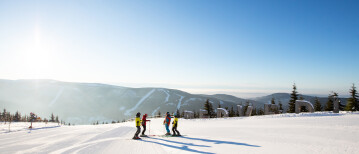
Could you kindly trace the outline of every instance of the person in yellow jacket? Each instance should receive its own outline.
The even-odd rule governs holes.
[[[172,128],[173,134],[172,136],[181,136],[179,131],[177,130],[178,122],[178,117],[177,113],[174,113],[174,120],[172,124],[173,124]]]
[[[136,115],[135,121],[136,123],[137,130],[133,138],[134,139],[142,139],[138,137],[138,136],[141,131],[141,127],[139,126],[141,126],[141,122],[142,122],[140,118],[140,114],[141,115],[139,111]]]

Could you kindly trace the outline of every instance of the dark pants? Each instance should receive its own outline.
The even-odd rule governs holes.
[[[180,133],[177,129],[177,123],[173,128],[172,126],[173,135],[180,135]]]
[[[139,137],[138,136],[141,131],[141,127],[140,126],[136,126],[137,128],[137,130],[135,134],[135,137]]]
[[[146,125],[143,125],[143,128],[142,135],[146,135],[144,134],[146,130]]]

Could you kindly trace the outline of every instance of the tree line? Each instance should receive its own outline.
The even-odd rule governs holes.
[[[63,121],[60,121],[58,116],[56,116],[52,113],[49,117],[47,120],[47,118],[43,118],[37,117],[35,119],[29,115],[25,114],[22,115],[19,111],[17,111],[14,113],[13,114],[5,109],[3,109],[2,113],[0,110],[0,122],[5,122],[6,125],[6,122],[32,122],[30,121],[37,122],[52,122],[56,123],[67,124]]]
[[[334,92],[330,92],[332,93],[328,95],[328,98],[326,103],[323,107],[321,104],[318,97],[315,98],[314,105],[314,110],[317,111],[333,111],[334,109],[334,102],[337,101],[339,102],[339,110],[342,111],[359,111],[358,93],[354,84],[353,84],[351,88],[349,90],[350,96],[347,100],[346,106],[345,104],[344,106],[340,100],[339,101],[338,93]],[[289,107],[287,111],[289,113],[294,113],[295,111],[295,101],[298,100],[303,100],[303,97],[299,97],[299,94],[297,90],[296,86],[294,83],[289,103]]]
[[[339,99],[339,94],[336,92],[331,92],[328,96],[327,102],[323,106],[318,97],[315,97],[313,106],[315,111],[334,111],[334,102],[337,101],[339,102],[339,111],[359,111],[359,98],[358,93],[354,84],[353,84],[349,91],[350,95],[345,106]],[[303,96],[298,93],[296,85],[294,83],[293,89],[290,95],[290,100],[288,104],[289,105],[288,110],[284,111],[282,102],[278,99],[278,109],[271,109],[272,112],[279,113],[285,113],[283,112],[291,113],[295,113],[295,100],[304,100]],[[203,109],[207,110],[209,118],[216,118],[217,116],[214,108],[212,102],[211,104],[208,98],[204,104]],[[240,114],[237,109],[235,109],[236,105],[231,107],[224,107],[228,112],[228,117],[238,117]],[[251,116],[264,115],[264,108],[256,108],[255,106],[251,106],[253,107]],[[246,113],[248,106],[250,106],[250,102],[248,101],[244,103],[241,115],[245,115],[243,114]],[[184,109],[181,113],[178,109],[176,114],[184,118]],[[199,118],[199,111],[192,111],[194,114],[194,118]],[[277,104],[274,96],[271,100],[271,104]],[[301,107],[301,112],[309,112],[305,107]],[[161,117],[161,113],[159,110],[157,116]],[[218,109],[223,107],[219,104],[218,104]]]

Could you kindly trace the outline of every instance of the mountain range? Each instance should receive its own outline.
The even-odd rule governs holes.
[[[151,117],[159,113],[174,112],[178,110],[181,112],[185,110],[197,111],[202,107],[208,98],[215,108],[219,106],[231,108],[239,104],[250,103],[257,108],[263,108],[263,104],[268,103],[273,97],[277,102],[281,101],[285,110],[287,108],[290,97],[290,93],[277,93],[266,96],[249,99],[239,98],[231,95],[221,94],[210,95],[198,94],[192,94],[182,91],[174,89],[158,88],[132,88],[96,83],[80,83],[64,82],[52,80],[0,80],[0,107],[12,112],[18,111],[24,114],[28,114],[31,112],[37,113],[39,117],[49,118],[52,113],[59,116],[61,120],[72,123],[79,124],[90,124],[98,121],[103,122],[120,121],[134,117],[137,112],[146,113]],[[315,97],[312,96],[302,95],[304,99],[314,102]],[[320,102],[324,105],[328,98],[319,97]],[[345,98],[341,98],[343,103],[347,102]]]

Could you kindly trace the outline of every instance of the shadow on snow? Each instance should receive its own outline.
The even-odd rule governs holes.
[[[210,147],[212,146],[202,145],[198,145],[191,143],[187,143],[175,141],[168,140],[164,139],[156,138],[149,138],[152,139],[159,140],[168,142],[172,143],[181,144],[188,146],[192,146],[205,147]]]
[[[60,126],[51,126],[47,127],[33,128],[29,129],[29,132],[27,133],[31,133],[31,131],[36,130],[46,129],[53,128],[62,127]]]
[[[187,137],[181,136],[183,137],[179,137],[182,138],[193,140],[197,140],[207,142],[211,142],[215,144],[225,144],[240,145],[244,146],[257,147],[262,147],[257,145],[252,145],[244,143],[235,142],[231,141],[227,141],[215,140],[208,139],[196,138]]]
[[[181,146],[183,147],[171,145],[167,144],[154,141],[144,140],[139,140],[141,141],[151,143],[157,144],[168,147],[182,150],[192,152],[204,154],[213,154],[215,153],[201,151],[193,149],[188,148],[188,146]]]

